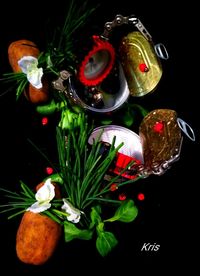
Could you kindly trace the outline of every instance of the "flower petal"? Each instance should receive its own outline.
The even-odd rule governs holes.
[[[44,211],[50,208],[51,206],[51,204],[47,202],[47,203],[40,204],[39,202],[36,202],[30,206],[26,211],[30,211],[34,213],[39,213]]]
[[[30,83],[36,88],[38,89],[42,88],[42,81],[41,81],[43,74],[43,68],[38,68],[38,62],[37,58],[30,56],[23,56],[18,62],[18,64],[20,67],[23,73],[27,74],[27,78]]]
[[[33,86],[38,89],[42,88],[42,81],[41,81],[43,74],[43,69],[41,68],[37,68],[30,70],[28,68],[27,74],[27,78],[28,80],[32,85]]]
[[[69,221],[73,222],[74,223],[78,223],[80,221],[80,217],[81,217],[79,213],[79,215],[75,214],[72,214],[68,216],[67,219]]]
[[[19,61],[18,59],[18,64],[20,67],[23,73],[27,74],[28,67],[29,68],[32,64],[32,66],[34,65],[37,69],[38,62],[37,58],[30,56],[23,56]]]
[[[50,178],[46,180],[44,184],[37,192],[35,196],[36,200],[40,203],[50,201],[55,197],[55,188],[53,184],[52,185],[51,180]]]
[[[73,206],[70,202],[63,198],[63,201],[64,203],[61,208],[63,210],[69,215],[67,218],[68,221],[72,221],[74,223],[78,223],[80,221],[81,215],[82,212],[76,208],[74,207]]]

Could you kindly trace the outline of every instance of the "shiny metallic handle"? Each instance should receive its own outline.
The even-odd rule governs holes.
[[[152,39],[151,35],[150,34],[139,19],[135,16],[134,15],[128,16],[116,15],[114,20],[110,22],[105,23],[104,27],[104,31],[102,35],[100,36],[104,39],[108,40],[110,34],[115,27],[120,26],[125,24],[134,25],[143,35],[147,40],[151,41]]]
[[[178,125],[180,128],[186,135],[190,140],[195,141],[195,134],[193,130],[190,125],[183,120],[184,119],[178,118],[177,117],[177,121]]]
[[[68,71],[64,70],[60,72],[60,75],[58,79],[52,82],[53,85],[55,89],[61,92],[65,92],[66,88],[64,85],[64,81],[69,79],[69,78],[71,75]]]
[[[64,71],[61,71],[59,76],[58,79],[52,82],[53,87],[60,92],[64,93],[65,96],[69,99],[75,104],[78,104],[84,108],[86,108],[86,104],[80,100],[81,99],[77,97],[75,93],[72,92],[72,89],[69,89],[69,85],[71,88],[71,74],[66,70],[62,70]],[[67,84],[65,83],[67,80]]]

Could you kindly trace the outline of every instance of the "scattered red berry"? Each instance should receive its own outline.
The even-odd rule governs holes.
[[[43,117],[41,122],[42,122],[43,127],[44,126],[48,124],[48,118],[47,117]]]
[[[49,167],[46,168],[46,172],[49,176],[50,175],[53,173],[53,168]]]
[[[122,201],[126,199],[126,194],[124,193],[119,194],[119,198],[118,196],[119,200],[121,200]]]
[[[140,200],[141,201],[145,199],[145,197],[143,193],[139,193],[137,197],[139,201]]]
[[[112,184],[110,187],[110,191],[114,191],[118,189],[118,188],[117,184]]]

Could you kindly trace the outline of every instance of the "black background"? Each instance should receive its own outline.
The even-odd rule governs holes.
[[[192,127],[196,135],[196,142],[192,142],[183,134],[184,138],[180,160],[173,165],[171,169],[162,176],[152,176],[136,183],[130,194],[138,206],[139,210],[139,215],[133,223],[125,224],[115,224],[114,231],[119,241],[119,245],[105,258],[100,257],[96,251],[94,241],[74,241],[68,244],[61,241],[54,255],[45,265],[36,267],[23,264],[17,259],[15,251],[15,236],[21,217],[8,221],[3,214],[0,219],[0,240],[1,250],[0,267],[4,271],[22,275],[32,273],[66,273],[70,271],[95,274],[97,272],[125,272],[130,271],[133,275],[135,267],[141,264],[141,271],[152,264],[157,268],[163,255],[167,256],[166,262],[170,263],[173,256],[181,254],[182,249],[186,250],[186,254],[190,253],[193,237],[185,230],[189,224],[193,227],[193,215],[195,206],[197,191],[198,154],[197,147],[199,143],[198,106],[197,94],[199,93],[198,76],[198,54],[195,29],[195,7],[191,1],[190,5],[182,4],[175,7],[173,2],[136,2],[124,0],[120,3],[113,1],[90,1],[91,5],[100,4],[99,8],[91,18],[86,33],[90,31],[90,27],[98,26],[97,30],[102,31],[105,22],[112,20],[116,14],[128,15],[136,14],[140,19],[152,36],[155,43],[162,42],[166,46],[170,57],[168,61],[162,61],[163,69],[163,76],[157,89],[154,93],[136,101],[149,110],[160,108],[167,108],[176,110],[178,115]],[[18,188],[20,179],[31,185],[36,185],[46,176],[45,172],[46,162],[34,150],[26,140],[30,137],[35,143],[39,143],[48,154],[53,158],[51,149],[55,142],[54,133],[54,118],[50,117],[48,126],[44,127],[41,124],[41,116],[36,113],[32,105],[22,98],[16,105],[15,98],[15,90],[0,97],[1,147],[1,186],[14,190]],[[13,41],[25,38],[33,41],[40,47],[44,47],[45,27],[49,19],[56,24],[65,14],[65,1],[58,0],[53,4],[49,4],[38,1],[12,4],[6,2],[4,6],[5,18],[1,18],[0,61],[1,59],[0,73],[10,72],[7,55],[8,45]],[[147,242],[160,244],[159,252],[141,252],[142,245]],[[139,192],[145,193],[145,200],[140,202],[136,197]],[[4,90],[1,85],[1,94]]]

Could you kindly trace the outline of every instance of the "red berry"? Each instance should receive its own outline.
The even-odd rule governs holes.
[[[126,194],[124,193],[119,194],[119,198],[118,196],[119,200],[121,200],[122,201],[126,199]]]
[[[139,201],[140,200],[141,201],[145,199],[145,197],[143,193],[139,193],[137,197]]]
[[[46,168],[46,172],[49,176],[50,175],[53,173],[53,168],[49,167]]]
[[[117,184],[115,184],[113,183],[110,187],[110,191],[114,191],[118,189],[118,188]]]
[[[42,125],[47,125],[48,123],[48,118],[47,117],[43,117],[42,120]]]

